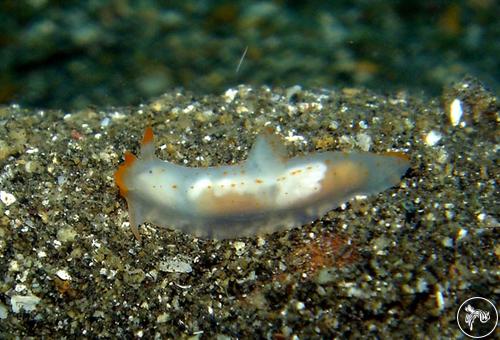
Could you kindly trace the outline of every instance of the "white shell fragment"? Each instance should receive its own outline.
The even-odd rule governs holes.
[[[71,280],[72,278],[70,274],[67,271],[63,270],[59,270],[54,274],[62,280],[67,281]]]
[[[34,295],[29,295],[25,296],[19,295],[15,295],[11,297],[10,301],[13,313],[19,313],[22,309],[26,312],[30,312],[34,310],[41,299]]]
[[[443,135],[439,132],[434,130],[431,130],[425,137],[425,143],[430,146],[434,146],[435,145],[441,140],[442,136]]]
[[[159,271],[174,273],[174,272],[179,273],[188,273],[192,272],[192,268],[190,264],[181,260],[174,258],[164,261],[160,262],[159,267]]]
[[[456,97],[452,102],[450,106],[450,110],[449,117],[450,121],[453,126],[457,126],[460,122],[461,118],[463,114],[462,104],[460,100]]]
[[[234,99],[238,92],[238,90],[234,89],[229,89],[225,92],[224,96],[226,103],[231,103]]]
[[[9,206],[17,201],[14,195],[5,191],[0,191],[0,200],[7,206]]]
[[[5,319],[8,317],[8,311],[6,306],[4,306],[1,302],[0,304],[0,320]]]
[[[245,253],[245,249],[246,245],[245,242],[237,241],[235,242],[234,242],[233,246],[235,250],[237,256],[240,256]]]

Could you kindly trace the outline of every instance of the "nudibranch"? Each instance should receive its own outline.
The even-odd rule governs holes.
[[[154,154],[154,132],[149,126],[145,131],[138,158],[129,152],[125,152],[125,160],[115,173],[115,181],[128,204],[130,224],[135,236],[140,239],[137,227],[146,221],[157,225],[175,229],[201,237],[223,239],[257,235],[294,227],[314,220],[357,195],[375,194],[396,185],[409,167],[409,158],[401,153],[376,154],[365,152],[316,152],[288,159],[285,147],[278,136],[269,132],[258,135],[246,161],[238,165],[199,168],[182,166],[158,159]]]

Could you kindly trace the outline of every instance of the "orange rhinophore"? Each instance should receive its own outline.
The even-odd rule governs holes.
[[[153,142],[154,138],[154,136],[152,128],[149,125],[145,130],[145,131],[142,142],[140,143],[143,145]]]

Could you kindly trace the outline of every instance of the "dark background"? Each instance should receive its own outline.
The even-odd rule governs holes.
[[[379,91],[407,90],[430,95],[439,94],[444,86],[467,75],[474,75],[495,91],[499,89],[500,21],[497,16],[500,11],[499,1],[490,0],[446,1],[273,1],[266,2],[185,0],[180,1],[32,1],[0,1],[0,103],[16,103],[29,107],[71,110],[90,106],[114,106],[133,105],[170,90],[181,87],[199,93],[219,93],[228,87],[240,84],[319,87],[363,86]],[[238,73],[236,67],[246,47],[249,47]]]

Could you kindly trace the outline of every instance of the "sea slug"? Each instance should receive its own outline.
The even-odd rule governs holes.
[[[131,228],[136,238],[140,239],[137,227],[147,221],[159,226],[169,227],[201,237],[222,239],[249,236],[272,232],[301,225],[312,221],[357,195],[366,195],[378,193],[397,184],[410,166],[406,154],[398,153],[375,154],[366,152],[319,152],[288,158],[285,148],[278,136],[268,132],[258,135],[246,161],[238,165],[201,168],[185,167],[158,159],[154,154],[154,142],[153,129],[147,127],[142,141],[139,159],[130,152],[125,152],[125,160],[115,173],[115,180],[123,197],[127,200]]]

